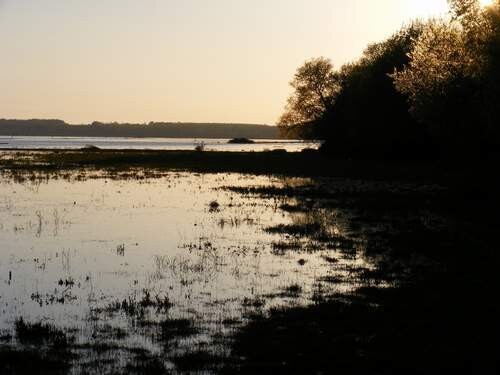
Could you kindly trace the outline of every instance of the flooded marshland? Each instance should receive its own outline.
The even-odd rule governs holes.
[[[176,369],[175,358],[202,346],[217,355],[227,354],[219,341],[243,324],[248,316],[281,306],[307,305],[333,286],[340,292],[355,288],[355,280],[349,277],[355,268],[371,268],[370,263],[356,251],[363,246],[363,241],[348,240],[349,235],[344,218],[333,211],[303,211],[285,210],[295,203],[287,198],[265,197],[244,191],[256,187],[267,189],[301,186],[309,183],[308,179],[285,179],[239,175],[201,175],[189,173],[168,173],[146,178],[140,174],[112,175],[100,172],[49,177],[33,176],[26,178],[5,175],[0,182],[0,327],[3,337],[14,345],[22,346],[15,329],[21,320],[27,324],[41,323],[68,332],[74,340],[72,352],[78,352],[78,365],[96,365],[103,345],[127,353],[120,357],[123,363],[108,363],[111,369],[126,365],[139,349],[155,354],[164,352],[167,340],[170,348],[164,358],[166,368]],[[316,241],[300,231],[320,231],[328,241]],[[334,284],[320,281],[334,278],[340,281]],[[296,234],[287,230],[296,226]]]
[[[10,357],[6,370],[18,369],[11,373],[31,373],[22,363],[27,358],[54,373],[218,373],[228,366],[235,369],[242,358],[233,349],[235,337],[256,319],[266,319],[279,311],[323,305],[334,298],[346,299],[364,288],[388,289],[403,282],[413,267],[432,267],[433,263],[421,255],[413,254],[411,260],[387,262],[382,250],[391,247],[386,235],[404,231],[404,248],[414,246],[423,233],[441,231],[446,225],[445,219],[421,203],[442,191],[436,186],[329,179],[315,179],[235,174],[204,174],[131,170],[121,172],[95,171],[54,172],[4,172],[0,184],[0,359]],[[396,219],[403,205],[403,221]],[[409,216],[409,206],[418,208]]]

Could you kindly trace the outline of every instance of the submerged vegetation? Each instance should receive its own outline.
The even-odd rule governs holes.
[[[68,338],[64,332],[52,325],[39,323],[28,323],[23,320],[23,318],[18,318],[15,323],[15,327],[16,337],[19,342],[23,344],[42,343],[49,343],[58,346],[67,346]]]

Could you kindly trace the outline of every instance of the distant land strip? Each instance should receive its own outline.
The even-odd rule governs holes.
[[[282,138],[277,127],[273,126],[253,124],[221,123],[175,123],[153,122],[146,124],[116,123],[107,123],[95,122],[85,125],[71,125],[61,120],[22,120],[0,119],[0,136],[54,136],[77,137],[118,137],[157,138],[222,138],[277,139]]]

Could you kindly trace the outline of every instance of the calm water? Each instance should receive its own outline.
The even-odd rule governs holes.
[[[155,178],[121,178],[96,172],[85,177],[38,179],[31,177],[27,180],[6,176],[0,177],[0,333],[12,333],[15,320],[21,317],[27,321],[51,323],[66,329],[74,329],[79,343],[83,345],[97,342],[116,343],[117,338],[102,333],[115,328],[124,332],[119,345],[144,348],[154,353],[162,349],[155,338],[155,323],[163,319],[188,319],[196,323],[199,333],[177,343],[177,351],[190,350],[196,345],[212,345],[214,338],[228,333],[228,320],[244,325],[244,317],[254,309],[261,311],[277,306],[310,304],[318,290],[333,287],[345,292],[354,286],[351,282],[322,285],[321,279],[334,277],[340,279],[356,267],[371,267],[362,256],[346,256],[339,250],[330,247],[289,251],[277,251],[275,244],[290,239],[280,234],[271,234],[263,229],[280,224],[300,224],[312,219],[306,213],[288,213],[280,209],[281,204],[293,202],[238,193],[223,187],[278,187],[308,183],[302,179],[287,180],[234,174],[220,175],[216,174],[168,173]],[[167,298],[171,305],[167,312],[148,307],[139,317],[112,307],[121,301],[144,301],[145,292],[154,300]],[[314,220],[321,220],[333,235],[344,235],[345,224],[335,210],[314,212]],[[284,293],[291,286],[301,289],[297,296]]]
[[[91,145],[104,149],[140,149],[163,150],[193,150],[199,143],[203,142],[207,151],[255,151],[255,152],[268,150],[285,149],[289,152],[298,152],[307,148],[318,148],[320,144],[317,142],[306,142],[294,140],[256,140],[254,144],[228,144],[228,139],[201,139],[157,138],[124,138],[102,137],[12,137],[0,136],[0,149],[12,148],[19,149],[79,149]]]

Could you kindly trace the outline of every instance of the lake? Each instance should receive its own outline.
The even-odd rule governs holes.
[[[203,143],[206,151],[221,151],[236,152],[243,151],[247,152],[252,151],[257,152],[269,150],[285,149],[289,152],[299,152],[304,149],[311,148],[316,149],[320,147],[320,142],[309,142],[297,140],[257,140],[252,144],[229,144],[227,139],[209,139],[201,138],[197,139],[191,138],[129,138],[107,137],[43,137],[21,136],[10,137],[8,136],[0,136],[0,149],[80,149],[92,145],[104,149],[114,149],[118,150],[131,149],[168,150],[193,150],[198,144]]]

